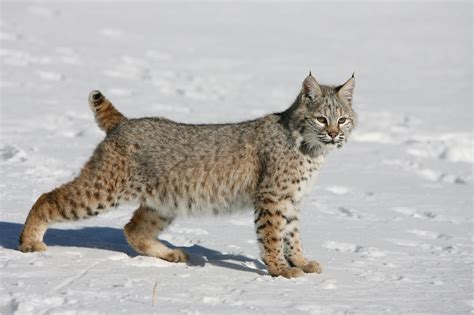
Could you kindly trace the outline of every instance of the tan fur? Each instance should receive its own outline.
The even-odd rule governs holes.
[[[69,183],[41,196],[31,209],[20,237],[20,250],[24,252],[47,250],[42,237],[50,224],[61,221],[81,219],[99,214],[123,201],[135,202],[140,205],[125,228],[126,241],[139,253],[176,262],[184,262],[189,258],[184,251],[167,247],[155,237],[178,216],[197,216],[209,214],[225,214],[254,207],[256,231],[263,259],[271,276],[299,277],[306,272],[322,272],[318,262],[305,259],[299,233],[299,206],[305,191],[316,176],[330,148],[342,146],[356,122],[356,116],[352,108],[353,78],[345,83],[351,86],[330,87],[321,85],[310,75],[305,80],[295,103],[283,113],[271,114],[255,120],[234,124],[210,125],[187,125],[160,118],[126,119],[98,90],[90,93],[89,102],[99,125],[107,134],[77,178]],[[348,121],[343,124],[337,123],[342,116]]]
[[[95,115],[99,127],[107,133],[109,132],[122,121],[126,119],[112,104],[107,98],[100,93],[100,91],[95,90],[90,93],[89,98],[89,104],[91,108]]]
[[[136,210],[130,222],[126,225],[124,229],[127,240],[129,243],[138,253],[149,256],[158,257],[173,262],[184,262],[188,260],[187,254],[183,251],[179,249],[172,250],[167,247],[155,237],[168,226],[173,221],[171,219],[160,216],[157,212],[150,208],[142,206]]]

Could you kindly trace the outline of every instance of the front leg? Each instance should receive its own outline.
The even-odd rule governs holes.
[[[296,210],[293,215],[283,216],[285,223],[284,244],[284,255],[289,264],[293,266],[301,268],[304,272],[309,273],[321,273],[322,269],[320,265],[317,261],[310,261],[306,259],[303,253],[300,236],[299,229],[299,223],[298,218]]]
[[[266,265],[269,273],[273,276],[282,276],[288,278],[300,277],[304,275],[303,270],[297,267],[291,267],[285,258],[284,253],[284,234],[286,225],[283,214],[288,204],[287,202],[275,202],[270,199],[264,198],[258,200],[255,205],[255,223],[257,236],[261,251],[262,258]]]

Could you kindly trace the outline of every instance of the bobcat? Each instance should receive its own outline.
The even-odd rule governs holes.
[[[19,239],[19,249],[23,252],[47,250],[42,238],[50,223],[68,220],[78,220],[97,215],[121,202],[135,202],[140,205],[124,228],[127,241],[140,254],[157,257],[172,262],[187,262],[188,256],[182,249],[171,249],[157,239],[157,234],[165,229],[176,217],[233,213],[240,209],[254,208],[256,233],[262,256],[270,275],[291,278],[314,272],[321,273],[319,262],[309,260],[303,255],[298,223],[299,207],[304,192],[318,172],[328,151],[345,143],[358,118],[352,108],[352,98],[355,81],[354,76],[338,87],[320,85],[310,73],[303,82],[301,90],[293,104],[284,112],[267,115],[258,119],[238,123],[193,125],[174,122],[164,118],[129,119],[122,115],[100,91],[92,91],[89,96],[89,103],[100,128],[106,132],[106,137],[98,146],[77,177],[70,182],[40,196],[30,211]]]

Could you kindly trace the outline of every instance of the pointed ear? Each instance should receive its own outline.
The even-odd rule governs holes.
[[[302,87],[302,92],[303,96],[305,96],[313,100],[318,96],[322,95],[321,89],[315,78],[311,75],[311,71],[310,73],[305,79],[303,82]]]
[[[336,90],[339,96],[344,100],[350,104],[352,104],[352,98],[355,85],[355,80],[354,73],[351,78],[344,83],[344,84],[337,87],[336,86]]]

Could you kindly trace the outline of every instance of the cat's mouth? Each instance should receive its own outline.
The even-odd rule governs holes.
[[[327,146],[331,148],[336,147],[338,148],[342,147],[346,139],[344,135],[340,135],[334,138],[327,137],[321,140]]]
[[[332,139],[330,140],[324,141],[325,146],[332,149],[332,148],[336,147],[337,148],[341,148],[343,145],[343,141],[334,139]]]
[[[335,139],[330,139],[332,140],[328,140],[322,141],[326,144],[329,144],[334,145],[339,143],[341,141],[339,141]]]
[[[306,141],[309,143],[315,142],[327,148],[327,149],[331,149],[336,147],[338,148],[342,147],[345,141],[345,137],[344,135],[340,135],[334,138],[327,136],[329,135],[318,134],[316,139],[314,139],[314,135],[312,141]]]

